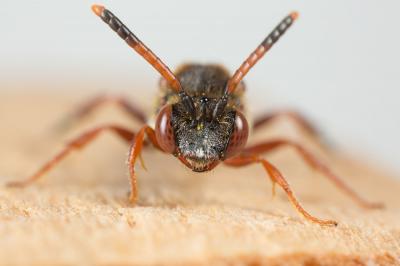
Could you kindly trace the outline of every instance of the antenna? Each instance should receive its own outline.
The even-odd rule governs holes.
[[[109,25],[111,29],[115,31],[121,38],[125,40],[128,45],[132,48],[148,62],[162,75],[173,89],[178,92],[182,90],[181,85],[179,81],[169,68],[145,45],[112,13],[103,6],[99,5],[93,5],[92,8],[93,12],[102,19],[105,23]]]
[[[227,84],[226,91],[228,94],[232,93],[243,78],[248,72],[264,55],[278,40],[286,31],[293,23],[298,17],[298,12],[292,12],[281,21],[275,28],[261,43],[249,56],[235,72],[233,76],[229,80]]]

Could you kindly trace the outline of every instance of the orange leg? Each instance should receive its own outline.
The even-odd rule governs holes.
[[[273,120],[280,117],[285,116],[291,118],[303,128],[309,132],[314,135],[318,134],[318,130],[313,126],[311,122],[298,112],[289,110],[280,110],[282,111],[278,111],[262,115],[256,118],[254,122],[253,129],[257,129],[262,126],[269,123]]]
[[[28,185],[37,180],[54,167],[68,155],[72,150],[79,149],[83,148],[97,137],[100,133],[104,131],[109,130],[115,133],[120,137],[129,142],[132,140],[135,134],[129,130],[122,128],[118,126],[110,125],[102,126],[86,132],[69,142],[65,148],[45,164],[35,173],[27,179],[20,181],[11,182],[6,185],[10,186],[21,187]]]
[[[129,102],[123,97],[118,97],[106,96],[102,95],[94,98],[78,106],[76,110],[71,114],[65,118],[61,121],[58,127],[61,130],[67,129],[73,124],[79,121],[84,118],[91,113],[97,108],[104,104],[109,103],[114,103],[121,107],[124,110],[135,119],[139,121],[144,124],[146,121],[146,116],[143,111],[134,104]]]
[[[135,171],[135,164],[138,156],[140,158],[141,162],[143,168],[145,168],[143,161],[141,158],[141,153],[143,145],[145,140],[144,141],[145,134],[147,135],[154,147],[162,151],[160,147],[157,142],[154,130],[150,126],[146,125],[147,126],[142,127],[136,135],[129,152],[128,163],[129,171],[130,175],[131,187],[130,201],[133,205],[136,203],[138,196],[137,179]]]
[[[280,110],[282,111],[278,111],[262,115],[256,118],[253,125],[253,129],[256,130],[260,128],[261,126],[270,124],[272,121],[280,117],[287,117],[291,119],[296,123],[302,128],[312,135],[318,138],[321,138],[319,130],[311,123],[308,119],[298,112],[289,110]]]
[[[264,168],[267,172],[269,176],[273,183],[273,184],[277,183],[286,193],[289,199],[298,211],[308,220],[315,223],[322,225],[336,226],[337,222],[330,220],[323,220],[313,216],[306,211],[301,205],[296,198],[288,183],[276,167],[266,160],[260,158],[256,155],[252,155],[241,155],[225,160],[224,163],[230,166],[238,167],[243,166],[254,163],[261,163]]]
[[[241,152],[244,154],[258,154],[267,153],[272,151],[280,147],[285,146],[289,146],[294,148],[302,157],[307,164],[314,169],[320,172],[330,180],[340,189],[355,201],[361,206],[367,208],[383,208],[383,203],[375,203],[369,202],[360,196],[352,189],[340,178],[333,173],[328,167],[321,162],[313,155],[303,147],[296,143],[286,140],[275,140],[271,141],[265,142],[246,148]]]

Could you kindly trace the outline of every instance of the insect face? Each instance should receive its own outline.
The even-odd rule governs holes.
[[[156,136],[159,143],[164,151],[176,154],[183,163],[194,171],[201,172],[210,170],[216,166],[219,162],[227,157],[234,155],[236,151],[241,150],[247,141],[248,131],[248,126],[246,120],[241,112],[226,107],[221,116],[215,117],[212,116],[219,99],[209,99],[204,97],[191,97],[195,111],[195,118],[194,119],[184,103],[180,102],[172,105],[168,105],[161,109],[156,122]]]
[[[214,99],[194,98],[193,101],[197,111],[200,111],[196,115],[196,119],[192,119],[188,116],[184,104],[176,104],[173,106],[172,123],[174,127],[177,149],[182,161],[194,171],[200,172],[209,170],[216,166],[219,161],[225,156],[225,151],[234,127],[235,111],[228,111],[223,114],[220,119],[212,119],[211,115],[208,115],[217,102]]]
[[[169,96],[166,96],[168,104],[160,110],[155,128],[157,140],[164,151],[175,154],[183,163],[194,171],[200,172],[210,170],[221,161],[230,156],[243,147],[247,140],[248,128],[246,120],[239,110],[241,101],[239,96],[235,94],[229,95],[225,93],[226,85],[231,75],[224,68],[214,65],[206,65],[190,64],[182,67],[177,71],[177,77],[183,89],[178,94],[180,100],[169,101]]]

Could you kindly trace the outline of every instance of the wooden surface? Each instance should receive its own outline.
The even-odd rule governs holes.
[[[139,204],[134,208],[127,203],[128,183],[126,163],[127,145],[109,134],[104,134],[84,151],[75,153],[37,184],[26,189],[11,189],[0,186],[0,265],[24,264],[47,265],[89,264],[106,265],[347,265],[400,265],[400,186],[398,182],[372,164],[367,165],[345,156],[323,151],[290,121],[282,119],[255,135],[255,139],[273,138],[273,136],[284,136],[306,144],[350,184],[368,199],[385,202],[386,210],[369,210],[361,209],[323,177],[309,169],[290,148],[267,156],[286,176],[305,208],[318,217],[334,219],[339,222],[338,227],[322,227],[308,222],[296,212],[280,189],[275,198],[271,199],[271,185],[261,166],[252,166],[241,169],[232,169],[221,166],[209,174],[196,174],[187,169],[174,158],[151,150],[144,152],[148,172],[139,167]],[[23,178],[60,149],[65,141],[84,129],[96,125],[112,122],[138,128],[125,114],[112,106],[105,106],[94,116],[63,135],[52,134],[50,130],[56,121],[75,106],[76,98],[46,94],[30,95],[0,96],[0,182]]]

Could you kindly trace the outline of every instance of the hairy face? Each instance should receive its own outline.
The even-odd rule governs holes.
[[[176,146],[177,146],[179,154],[184,160],[185,164],[193,170],[193,171],[200,172],[211,170],[225,154],[226,149],[234,126],[235,116],[235,111],[228,111],[218,120],[193,120],[188,117],[185,110],[181,104],[174,104],[172,111],[172,124],[174,129]],[[210,104],[209,109],[212,110],[213,103],[211,101]]]

